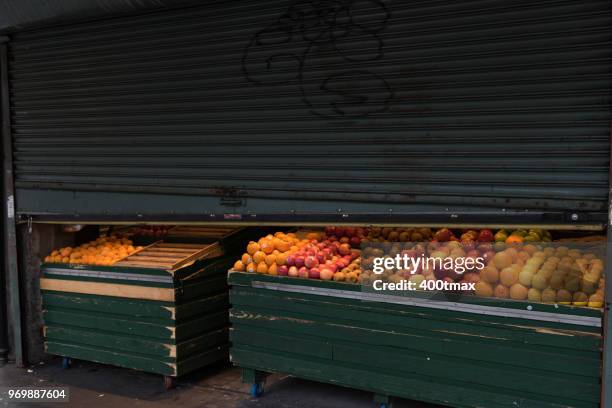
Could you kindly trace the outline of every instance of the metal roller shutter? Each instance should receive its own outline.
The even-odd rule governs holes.
[[[563,214],[580,213],[595,218],[607,210],[612,58],[611,1],[502,1],[299,0],[295,1],[217,1],[199,6],[21,32],[10,37],[10,69],[18,212],[22,214],[64,214],[124,216],[201,215],[222,213],[263,214],[406,214],[483,211],[500,214],[505,210]]]

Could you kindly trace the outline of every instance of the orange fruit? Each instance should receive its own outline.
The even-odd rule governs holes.
[[[268,266],[275,265],[276,265],[276,257],[274,254],[270,254],[265,256],[265,262]]]
[[[251,262],[246,267],[246,271],[252,273],[256,272],[256,270],[257,268],[255,263]]]
[[[278,275],[277,269],[277,265],[275,264],[269,265],[267,273],[271,275]]]
[[[242,255],[241,260],[244,265],[248,265],[249,263],[253,262],[252,256],[247,253],[246,253]]]
[[[260,245],[253,241],[250,241],[247,247],[247,252],[249,255],[253,255],[258,251],[260,250]]]
[[[257,264],[258,264],[265,261],[265,258],[266,254],[262,251],[258,251],[253,254],[253,261]]]
[[[268,269],[268,265],[264,262],[262,262],[257,265],[257,267],[256,272],[259,273],[263,273],[263,274],[267,273]]]
[[[517,235],[511,235],[506,239],[505,243],[508,244],[518,244],[523,243],[523,238]]]
[[[289,250],[291,246],[291,245],[289,242],[282,240],[279,239],[275,244],[275,248],[281,252],[285,252]]]
[[[274,250],[275,249],[271,240],[266,240],[262,242],[261,242],[260,246],[261,250],[262,251],[266,254],[271,254]]]
[[[280,266],[286,264],[288,253],[284,252],[276,255],[276,264]]]
[[[243,271],[246,269],[244,264],[241,260],[237,260],[239,261],[236,261],[233,267],[234,270],[239,271]]]

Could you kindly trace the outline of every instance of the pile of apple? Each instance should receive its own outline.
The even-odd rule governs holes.
[[[249,242],[247,250],[234,265],[233,270],[281,276],[300,277],[298,278],[358,282],[361,271],[359,267],[359,251],[351,247],[351,242],[360,242],[361,229],[341,228],[333,227],[327,231],[328,235],[321,232],[310,232],[301,239],[294,233],[288,233],[278,232],[273,235],[269,235],[258,240]]]
[[[333,242],[336,241],[349,244],[354,248],[358,248],[365,236],[366,229],[359,227],[351,227],[329,226],[331,227],[326,227],[325,232],[326,239]]]
[[[291,254],[287,259],[286,264],[278,268],[278,276],[284,276],[326,280],[345,281],[347,276],[346,270],[353,262],[359,258],[359,251],[352,249],[349,243],[342,243],[337,240],[327,239],[321,242],[314,240],[311,241],[297,251]]]
[[[429,228],[402,228],[380,227],[373,227],[365,231],[365,241],[370,242],[425,242],[431,240],[432,236],[432,230]]]

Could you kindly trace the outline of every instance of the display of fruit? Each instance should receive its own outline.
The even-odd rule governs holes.
[[[527,230],[523,229],[519,229],[509,232],[505,229],[501,229],[495,234],[494,238],[495,242],[510,244],[532,243],[543,242],[551,242],[551,235],[549,231],[541,229],[531,229]]]
[[[570,249],[564,246],[554,247],[550,246],[542,248],[532,244],[524,244],[516,245],[514,242],[503,250],[496,253],[487,266],[480,271],[480,279],[495,288],[493,295],[489,294],[489,288],[482,284],[477,286],[476,294],[483,297],[497,296],[507,289],[509,299],[538,301],[579,306],[601,307],[603,300],[603,290],[605,283],[603,279],[604,264],[602,260],[592,253],[586,253],[577,249]],[[496,285],[502,285],[505,289],[497,289]]]
[[[297,237],[295,233],[288,233],[278,232],[260,239],[258,242],[252,241],[247,245],[247,251],[234,265],[233,270],[283,276],[298,277],[306,279],[316,279],[355,282],[360,281],[359,252],[351,247],[351,238],[358,237],[359,231],[354,233],[351,229],[339,229],[333,226],[334,230],[328,229],[325,234],[320,232],[311,232],[301,239]]]
[[[594,253],[546,243],[552,239],[548,231],[533,229],[504,230],[476,229],[454,230],[443,228],[433,231],[427,228],[403,228],[373,227],[368,229],[348,227],[329,227],[322,231],[299,235],[279,232],[249,243],[247,251],[234,265],[234,270],[274,275],[355,283],[383,278],[391,282],[408,280],[416,284],[431,280],[475,284],[474,294],[483,297],[595,307],[603,307],[605,278],[603,261]],[[459,271],[442,267],[417,267],[413,271],[390,269],[379,275],[374,274],[371,266],[374,258],[385,256],[390,253],[419,257],[483,260],[477,267],[475,262]],[[361,253],[354,248],[363,242],[372,244]]]
[[[142,249],[140,246],[134,247],[133,243],[129,238],[113,236],[108,237],[104,236],[100,237],[95,240],[81,245],[74,248],[70,247],[65,247],[54,251],[48,256],[43,260],[48,263],[58,263],[75,264],[96,265],[109,266],[126,257]]]

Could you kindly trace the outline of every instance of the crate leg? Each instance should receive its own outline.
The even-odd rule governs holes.
[[[62,368],[64,369],[68,369],[70,368],[72,364],[72,360],[68,357],[62,357]]]
[[[393,404],[392,398],[386,395],[375,394],[374,397],[374,401],[376,405],[380,408],[392,408]]]
[[[257,398],[261,396],[264,392],[265,377],[267,377],[268,373],[248,368],[242,368],[242,380],[244,383],[251,384],[250,390],[250,394],[253,398]]]
[[[176,378],[171,376],[163,376],[164,389],[166,390],[170,390],[176,387]]]

